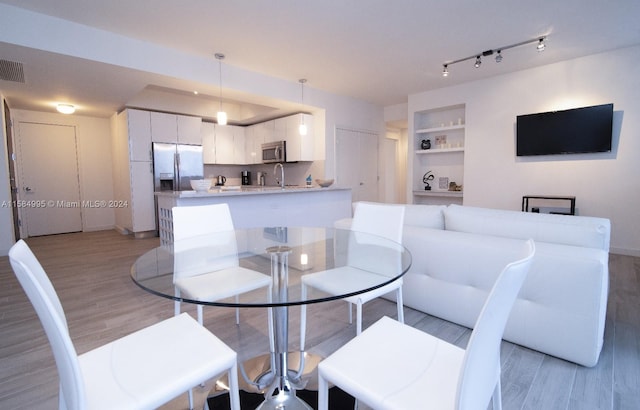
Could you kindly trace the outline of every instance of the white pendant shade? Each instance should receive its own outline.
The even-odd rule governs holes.
[[[219,111],[218,113],[217,111],[217,123],[220,125],[226,125],[227,123],[227,113],[223,111]]]
[[[302,122],[299,126],[299,134],[305,136],[303,135],[307,135],[307,126],[303,123]]]

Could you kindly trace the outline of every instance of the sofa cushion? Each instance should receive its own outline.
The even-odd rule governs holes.
[[[449,205],[444,211],[446,230],[489,235],[521,239],[533,239],[537,242],[544,242],[609,250],[610,230],[610,220],[603,218],[581,216],[579,217],[564,215],[531,213],[507,210],[490,209],[456,205]]]
[[[434,229],[445,229],[444,211],[447,207],[444,205],[431,205],[407,204],[405,207],[405,218],[404,223],[406,227],[408,225]]]

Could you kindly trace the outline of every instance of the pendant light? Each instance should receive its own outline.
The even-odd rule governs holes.
[[[225,57],[225,55],[221,53],[215,53],[215,57],[219,62],[219,110],[216,117],[218,125],[227,125],[227,113],[222,110],[222,61]]]
[[[307,135],[307,127],[305,123],[304,122],[304,114],[301,114],[301,122],[299,126],[299,134],[305,136],[303,135]],[[301,85],[301,103],[304,104],[304,84],[308,81],[305,79],[300,79],[299,82]]]

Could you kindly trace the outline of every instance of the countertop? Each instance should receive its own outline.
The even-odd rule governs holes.
[[[310,187],[304,186],[285,186],[284,189],[279,186],[251,186],[238,186],[214,187],[206,192],[197,192],[192,190],[184,191],[159,191],[154,193],[157,196],[180,198],[215,197],[220,196],[267,195],[287,193],[298,193],[323,191],[344,190],[350,188],[340,188],[332,186],[325,188],[315,185]]]

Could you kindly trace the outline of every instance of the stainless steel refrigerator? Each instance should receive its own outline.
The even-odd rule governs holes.
[[[176,144],[166,143],[153,143],[154,173],[154,187],[155,191],[174,191],[191,190],[190,180],[195,179],[203,179],[203,158],[202,147],[197,145]]]

